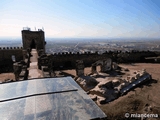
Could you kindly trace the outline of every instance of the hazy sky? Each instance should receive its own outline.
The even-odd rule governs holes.
[[[12,36],[16,36],[21,37],[21,32],[22,28],[27,26],[31,28],[31,30],[35,30],[35,27],[40,28],[44,27],[45,35],[47,37],[93,37],[99,38],[112,37],[139,37],[160,38],[160,0],[0,0],[0,37],[6,36],[8,37]]]

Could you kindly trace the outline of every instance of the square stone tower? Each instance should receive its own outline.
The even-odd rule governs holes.
[[[24,29],[20,32],[22,32],[22,36],[23,48],[25,50],[29,49],[27,48],[34,49],[38,49],[36,50],[44,49],[45,52],[45,43],[46,45],[44,31],[42,29],[38,29],[38,31],[31,31],[30,28],[22,28]]]

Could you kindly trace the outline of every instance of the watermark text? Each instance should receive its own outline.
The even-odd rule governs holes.
[[[124,114],[125,118],[156,118],[160,117],[158,114],[152,114],[146,113],[142,114],[136,113],[126,113]]]

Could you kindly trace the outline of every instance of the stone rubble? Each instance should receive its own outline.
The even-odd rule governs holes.
[[[121,92],[120,91],[126,87],[130,86],[132,83],[134,88],[135,84],[133,84],[135,82],[143,77],[148,76],[150,76],[150,77],[146,77],[146,79],[151,79],[151,77],[148,73],[144,70],[141,71],[135,71],[129,75],[125,78],[119,78],[109,79],[109,76],[103,76],[104,79],[95,77],[97,76],[96,73],[92,74],[90,74],[87,76],[81,76],[76,78],[76,80],[84,90],[88,92],[92,100],[97,101],[97,103],[102,104],[109,102],[113,100],[114,100],[120,96],[121,96]],[[100,75],[104,75],[106,74],[102,74]],[[126,93],[128,90],[127,88]],[[122,91],[125,92],[125,91],[126,90]]]

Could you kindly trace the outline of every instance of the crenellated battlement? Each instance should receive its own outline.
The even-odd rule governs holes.
[[[66,55],[64,56],[69,55],[69,56],[72,55],[93,55],[97,54],[98,56],[98,52],[93,53],[89,52],[82,53],[78,52],[74,53],[70,52],[64,52],[60,53],[55,53],[52,55],[57,56],[61,56]]]
[[[22,47],[0,47],[0,50],[22,50],[24,48]]]
[[[155,57],[155,52],[149,51],[107,51],[101,54],[98,52],[90,53],[92,52],[79,53],[81,52],[72,53],[74,52],[64,52],[60,53],[59,51],[59,53],[55,53],[52,55],[56,57],[71,56],[80,56],[78,55],[83,56],[88,56],[97,55],[101,56],[106,55],[129,55],[127,54],[132,55],[134,55],[135,54],[140,57],[140,55],[147,55],[151,56],[149,55],[154,54]]]
[[[139,51],[134,50],[130,51],[107,51],[101,54],[98,51],[93,53],[89,52],[82,53],[78,52],[74,53],[75,52],[66,52],[50,54],[46,54],[45,58],[46,57],[51,56],[54,68],[59,68],[57,67],[62,66],[65,68],[70,68],[68,67],[74,68],[75,66],[75,61],[78,60],[83,60],[85,66],[90,66],[92,63],[98,61],[96,60],[101,60],[106,58],[110,58],[115,62],[123,63],[136,62],[145,62],[144,59],[146,57],[151,57],[156,56],[155,52],[149,51]],[[23,59],[24,51],[23,47],[0,47],[0,58],[2,58],[0,61],[0,65],[5,67],[7,66],[12,68],[10,63],[13,63],[12,58],[14,56],[17,62]],[[40,48],[39,53],[40,58],[41,60],[41,55],[45,54],[44,50]]]
[[[152,56],[156,56],[155,52],[149,51],[107,51],[101,54],[100,54],[97,52],[93,53],[89,52],[81,53],[77,52],[77,53],[70,52],[66,52],[50,54],[44,54],[40,55],[39,60],[39,66],[48,64],[49,63],[44,61],[49,61],[49,59],[51,59],[54,69],[63,69],[75,68],[75,61],[78,60],[83,60],[84,62],[85,67],[91,66],[91,64],[99,60],[102,60],[107,58],[111,58],[114,62],[123,63],[141,62],[148,62],[145,59],[145,57]],[[61,65],[61,68],[60,67]],[[63,65],[63,68],[62,67]]]

